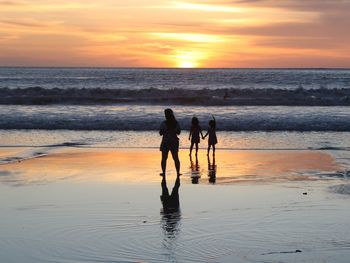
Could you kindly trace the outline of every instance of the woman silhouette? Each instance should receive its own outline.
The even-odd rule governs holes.
[[[161,176],[165,176],[166,170],[166,165],[169,151],[171,151],[174,161],[176,169],[177,176],[180,176],[180,163],[178,155],[179,145],[179,138],[176,136],[180,134],[181,130],[172,110],[170,109],[165,109],[164,114],[165,112],[165,118],[166,120],[162,122],[159,133],[163,138],[160,146],[160,150],[162,154],[161,166],[162,170]]]

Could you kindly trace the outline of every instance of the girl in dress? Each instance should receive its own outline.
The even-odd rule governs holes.
[[[203,137],[202,130],[199,124],[199,121],[197,117],[193,117],[192,120],[192,124],[190,129],[189,140],[191,140],[190,153],[191,156],[192,152],[194,144],[195,144],[196,148],[196,156],[198,152],[198,145],[200,142],[200,134],[203,139]]]
[[[209,127],[207,132],[204,137],[204,138],[209,135],[208,144],[207,155],[209,155],[211,145],[213,149],[213,155],[215,155],[215,145],[217,144],[216,127],[216,121],[214,115],[213,117],[212,115],[213,119],[209,121]]]

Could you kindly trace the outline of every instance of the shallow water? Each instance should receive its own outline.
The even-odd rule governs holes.
[[[65,147],[69,146],[73,147],[106,148],[158,148],[160,144],[161,138],[157,131],[86,131],[58,130],[0,130],[0,147],[18,147],[45,148],[47,149],[59,146]],[[350,136],[350,132],[289,132],[285,131],[275,132],[249,132],[217,131],[219,143],[215,146],[219,149],[243,150],[273,150],[284,149],[307,150],[311,149],[320,150],[350,150],[350,143],[348,139]],[[188,139],[189,131],[183,131],[180,135],[180,148],[189,148],[190,142]],[[202,140],[198,147],[202,148],[207,148],[207,140]]]

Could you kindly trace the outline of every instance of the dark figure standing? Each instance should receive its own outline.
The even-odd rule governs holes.
[[[181,131],[180,127],[171,109],[165,109],[164,114],[165,112],[165,118],[166,120],[162,122],[159,133],[163,138],[160,146],[160,150],[162,153],[162,158],[161,163],[162,173],[159,175],[165,176],[166,172],[166,165],[169,151],[171,152],[173,157],[176,169],[177,175],[178,177],[180,174],[180,163],[178,155],[179,145],[179,138],[176,136],[179,135]]]
[[[209,121],[209,127],[207,132],[204,137],[204,138],[209,135],[208,144],[207,155],[209,155],[210,149],[211,146],[213,149],[213,155],[215,155],[215,145],[217,144],[216,127],[216,121],[214,115],[213,117],[212,115],[213,119]]]
[[[195,144],[196,148],[196,156],[198,153],[198,145],[200,142],[200,134],[203,139],[203,137],[202,130],[199,124],[199,121],[197,117],[193,117],[192,120],[192,124],[190,129],[189,140],[191,140],[190,153],[191,156],[192,152],[194,144]]]

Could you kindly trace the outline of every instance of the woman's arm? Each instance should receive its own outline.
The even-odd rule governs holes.
[[[189,135],[188,139],[189,141],[192,135],[192,128],[191,126]]]
[[[160,127],[159,133],[161,136],[165,134],[166,126],[165,128],[165,124],[163,121]]]

